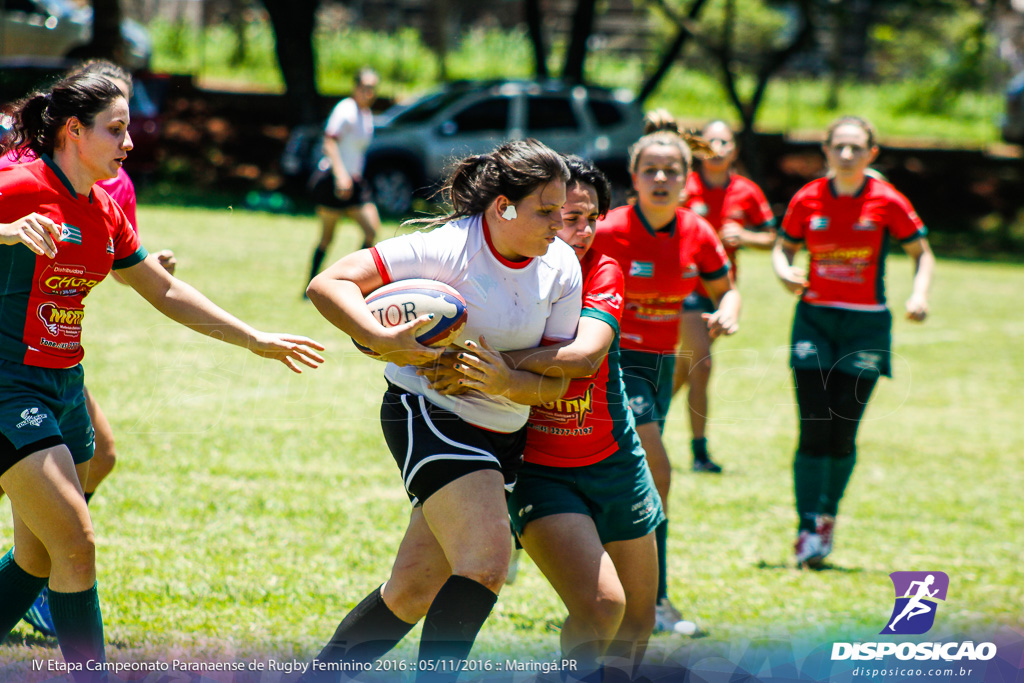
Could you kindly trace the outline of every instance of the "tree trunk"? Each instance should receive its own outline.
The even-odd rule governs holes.
[[[529,37],[533,48],[535,67],[535,75],[538,80],[545,80],[549,77],[546,61],[547,56],[542,24],[543,20],[540,4],[540,0],[525,0],[525,19],[527,24]]]
[[[571,37],[567,52],[563,73],[563,79],[569,83],[582,84],[585,79],[585,62],[588,41],[593,31],[596,8],[596,0],[578,0],[576,11],[573,17]]]
[[[121,34],[122,12],[119,0],[92,0],[93,14],[93,34],[90,42],[71,51],[68,56],[71,60],[84,61],[91,59],[105,59],[120,64],[125,64],[123,39]]]
[[[316,105],[317,91],[315,72],[315,61],[312,46],[312,39],[319,0],[262,0],[268,12],[275,34],[275,43],[278,60],[286,87],[286,97],[295,104],[292,110],[295,124],[319,123],[321,118]]]

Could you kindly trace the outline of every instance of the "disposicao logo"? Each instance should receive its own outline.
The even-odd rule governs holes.
[[[918,635],[926,633],[933,626],[937,608],[937,600],[945,601],[949,585],[949,576],[942,571],[900,571],[889,574],[895,589],[895,605],[887,624],[880,633],[885,634]]]
[[[890,573],[890,577],[895,590],[895,603],[890,616],[879,635],[920,635],[930,630],[934,623],[939,601],[946,601],[949,584],[949,575],[939,571],[902,571]],[[969,640],[961,642],[838,642],[833,644],[831,660],[881,660],[892,655],[900,660],[984,661],[994,658],[998,651],[994,643],[988,642],[977,643]]]

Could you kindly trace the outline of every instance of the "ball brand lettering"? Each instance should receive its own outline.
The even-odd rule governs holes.
[[[401,304],[402,305],[392,304],[371,310],[371,313],[376,316],[379,322],[386,327],[392,327],[415,320],[417,316],[414,302],[408,301]]]

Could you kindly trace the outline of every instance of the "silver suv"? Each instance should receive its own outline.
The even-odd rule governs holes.
[[[401,216],[411,209],[413,196],[427,196],[441,184],[452,163],[468,155],[487,152],[505,140],[535,137],[562,154],[576,154],[594,161],[616,184],[628,183],[627,149],[643,132],[642,114],[630,94],[591,86],[572,86],[521,81],[453,82],[406,105],[396,105],[377,118],[375,135],[367,153],[366,178],[371,184],[377,204],[384,213]],[[281,164],[286,172],[296,168],[296,139],[294,133]],[[306,148],[316,155],[320,144],[307,144]]]

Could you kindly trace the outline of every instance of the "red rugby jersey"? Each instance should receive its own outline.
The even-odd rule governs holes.
[[[723,187],[708,187],[699,171],[689,174],[686,185],[684,206],[708,221],[717,232],[721,232],[724,222],[733,221],[748,229],[768,228],[774,225],[774,218],[771,208],[764,194],[757,184],[745,177],[730,172],[728,184]],[[733,268],[733,277],[738,278],[736,258],[737,248],[726,246],[726,250]],[[697,292],[702,296],[709,296],[703,284],[699,282]]]
[[[675,224],[669,229],[657,231],[648,226],[633,205],[611,210],[598,224],[593,249],[610,256],[618,261],[624,273],[626,304],[622,319],[621,341],[623,349],[657,353],[673,351],[678,340],[678,325],[683,301],[695,288],[700,278],[711,280],[724,276],[729,268],[728,258],[715,231],[707,222],[688,209],[677,208]]]
[[[22,244],[0,246],[0,272],[8,275],[0,281],[0,358],[33,366],[53,368],[69,368],[79,363],[84,354],[81,344],[81,323],[84,312],[84,297],[115,268],[123,268],[139,263],[148,255],[123,212],[105,191],[95,186],[89,196],[77,195],[66,177],[48,157],[0,170],[0,223],[11,223],[33,212],[44,215],[63,227],[55,259],[38,256]]]
[[[619,348],[619,323],[622,316],[624,300],[624,277],[618,262],[591,249],[581,261],[583,276],[583,317],[594,317],[608,324],[616,333],[605,360],[594,376],[572,380],[564,395],[557,401],[532,407],[530,415],[524,457],[527,462],[556,467],[579,467],[601,461],[619,450],[632,448],[635,433],[622,379]]]
[[[809,284],[801,299],[809,304],[856,310],[874,311],[885,309],[884,272],[889,234],[901,243],[908,243],[925,236],[926,229],[908,200],[888,183],[869,176],[863,188],[854,196],[837,196],[830,179],[824,178],[813,181],[800,190],[792,199],[782,224],[782,231],[787,240],[804,243],[810,255]]]

